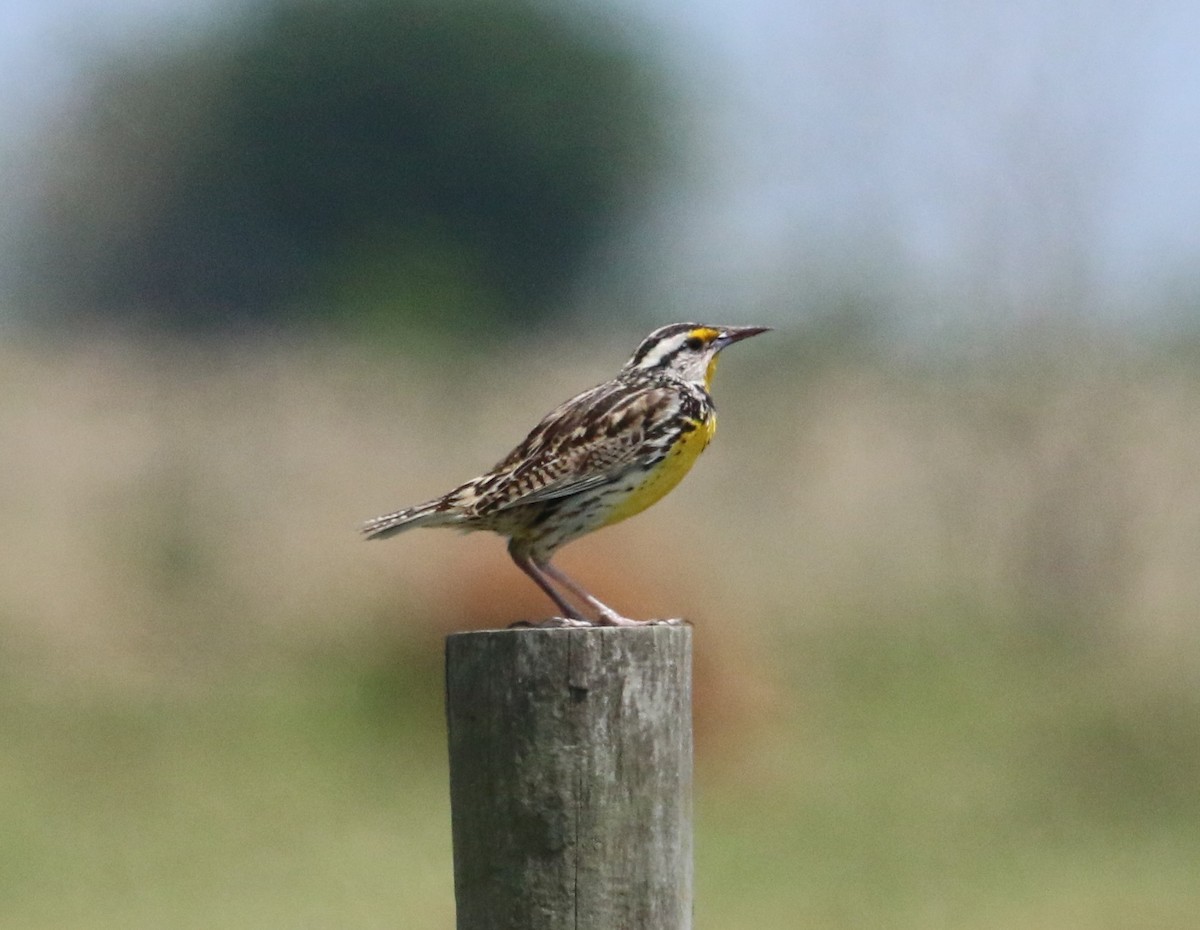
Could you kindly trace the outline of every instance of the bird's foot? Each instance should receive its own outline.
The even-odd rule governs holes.
[[[509,629],[549,629],[572,628],[590,628],[596,625],[590,621],[582,618],[560,617],[552,617],[539,621],[532,621],[524,620],[515,622],[509,625]]]
[[[611,611],[600,615],[595,621],[574,617],[553,617],[538,621],[526,620],[517,621],[509,625],[509,629],[588,629],[610,627],[685,626],[687,621],[675,618],[640,620],[628,618]]]
[[[596,626],[619,627],[623,627],[644,626],[645,622],[625,617],[610,609],[600,608],[595,622]]]
[[[686,623],[680,619],[660,619],[638,620],[625,617],[611,610],[600,612],[595,625],[600,626],[625,627],[638,627],[664,625],[671,626],[680,626]]]

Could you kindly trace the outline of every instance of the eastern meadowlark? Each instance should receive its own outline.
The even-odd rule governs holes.
[[[679,323],[661,327],[646,337],[615,378],[575,396],[550,412],[510,454],[487,472],[430,501],[368,520],[361,529],[368,539],[381,539],[414,527],[454,526],[464,530],[489,530],[509,539],[508,551],[515,563],[543,589],[563,613],[560,625],[591,625],[564,596],[564,590],[596,611],[598,625],[634,625],[642,622],[622,617],[552,565],[549,560],[559,547],[585,534],[637,514],[663,497],[679,483],[711,440],[716,430],[716,409],[709,392],[719,352],[728,345],[766,331],[767,327],[729,327]]]

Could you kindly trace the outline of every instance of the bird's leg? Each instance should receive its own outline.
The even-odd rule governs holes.
[[[510,545],[509,552],[516,565],[532,579],[551,599],[563,614],[564,625],[571,626],[592,626],[592,623],[580,615],[578,611],[567,602],[548,580],[540,567],[528,556],[516,552]]]
[[[620,614],[590,594],[577,583],[547,561],[539,566],[540,570],[549,576],[576,596],[595,608],[599,615],[599,625],[606,626],[641,626],[654,621],[641,621],[625,617]]]

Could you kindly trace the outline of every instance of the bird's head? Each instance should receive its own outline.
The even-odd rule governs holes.
[[[683,380],[703,385],[710,390],[718,353],[728,345],[767,331],[769,327],[749,326],[743,327],[702,325],[694,323],[676,323],[660,327],[645,338],[625,366],[625,371],[648,372],[665,372]]]

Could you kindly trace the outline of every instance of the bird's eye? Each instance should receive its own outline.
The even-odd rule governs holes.
[[[698,351],[704,346],[704,342],[701,338],[693,336],[684,341],[684,347],[692,351]]]

